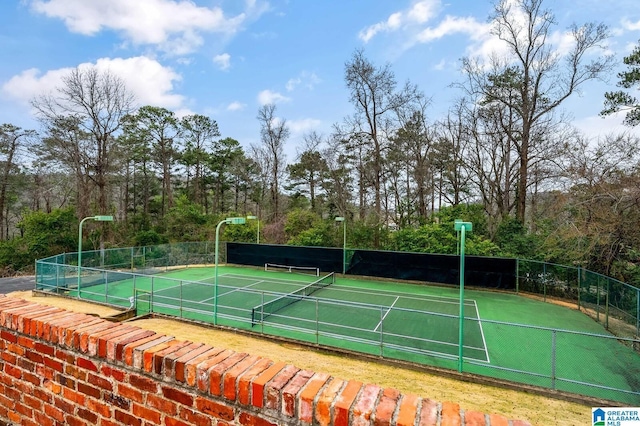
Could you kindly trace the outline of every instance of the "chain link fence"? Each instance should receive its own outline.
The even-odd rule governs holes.
[[[202,242],[84,252],[82,268],[77,266],[77,253],[64,254],[36,261],[36,290],[80,295],[85,298],[126,308],[137,300],[141,311],[167,314],[186,319],[201,321],[217,308],[218,324],[264,334],[298,339],[313,345],[328,346],[360,351],[378,357],[396,359],[487,376],[498,379],[640,406],[640,357],[638,289],[616,280],[581,268],[531,261],[518,261],[516,293],[532,295],[544,301],[565,304],[579,308],[616,335],[602,334],[471,317],[464,318],[464,329],[480,329],[484,344],[465,342],[428,339],[399,329],[389,322],[391,307],[360,305],[352,323],[336,323],[333,315],[324,313],[324,304],[341,305],[345,311],[355,309],[353,303],[309,297],[302,303],[311,306],[302,317],[291,314],[295,309],[272,315],[256,324],[252,307],[213,305],[209,302],[189,301],[182,296],[201,283],[156,276],[159,272],[214,263],[214,244]],[[411,319],[402,322],[409,326],[427,327],[431,324],[452,329],[451,335],[457,336],[458,316],[419,310],[394,308],[396,314]],[[265,294],[249,288],[229,287],[226,291],[243,293],[247,299],[265,301]],[[355,320],[370,315],[378,326],[366,330]],[[127,287],[126,296],[114,295],[113,288]],[[456,348],[460,344],[464,355],[461,363]],[[219,261],[224,262],[225,256],[222,248]],[[146,282],[146,290],[141,290],[140,282]],[[176,289],[155,293],[154,289]]]

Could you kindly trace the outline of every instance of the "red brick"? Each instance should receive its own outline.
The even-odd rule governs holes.
[[[32,417],[33,412],[32,408],[19,402],[16,402],[14,409],[19,413],[23,415],[28,417]]]
[[[155,408],[159,411],[169,415],[173,416],[177,414],[177,405],[175,402],[167,400],[166,398],[162,397],[152,394],[148,394],[146,400],[146,405],[150,407]]]
[[[152,330],[140,330],[139,333],[130,336],[126,338],[118,339],[115,345],[114,360],[119,361],[125,362],[125,350],[126,346],[131,344],[151,337],[156,335],[156,332]]]
[[[277,362],[271,366],[255,377],[251,384],[251,401],[252,405],[259,408],[263,407],[264,403],[264,388],[267,382],[268,382],[287,365],[283,362]]]
[[[465,426],[486,426],[485,415],[486,414],[475,411],[465,411],[464,416],[464,422]]]
[[[82,357],[78,357],[76,361],[77,366],[94,372],[98,372],[98,366],[92,361],[88,359]]]
[[[124,382],[125,381],[127,377],[127,373],[124,371],[119,369],[113,368],[107,364],[103,364],[100,369],[101,374],[107,377],[111,377],[120,382]]]
[[[54,420],[51,418],[47,416],[42,412],[34,412],[34,419],[37,424],[41,426],[55,426]]]
[[[53,346],[39,342],[35,342],[35,350],[39,353],[50,356],[55,356],[55,349]]]
[[[352,413],[353,417],[353,425],[369,425],[372,414],[379,394],[381,390],[380,387],[373,385],[365,385],[353,407]]]
[[[165,364],[165,357],[169,355],[173,354],[188,346],[193,342],[185,341],[175,341],[169,342],[169,347],[155,353],[154,353],[152,361],[152,371],[159,375],[163,374],[163,368]],[[165,373],[165,378],[171,377]]]
[[[94,374],[90,372],[87,379],[88,383],[95,385],[103,389],[108,391],[112,391],[113,389],[113,385],[110,381],[99,375]]]
[[[139,390],[124,384],[118,384],[117,389],[117,393],[122,396],[136,402],[141,403],[143,402],[143,392]]]
[[[240,424],[247,426],[277,426],[277,424],[261,418],[257,417],[245,412],[240,414],[239,419]]]
[[[177,419],[169,418],[165,418],[165,426],[192,426],[188,424]]]
[[[423,399],[422,401],[420,413],[420,420],[419,424],[422,426],[436,426],[438,419],[438,413],[439,411],[437,403],[435,401],[428,399]]]
[[[186,379],[186,363],[206,353],[213,351],[215,349],[212,347],[207,345],[203,345],[198,348],[188,352],[178,358],[174,361],[174,365],[173,369],[174,373],[174,380],[185,383]],[[218,354],[222,349],[218,350]]]
[[[450,402],[445,402],[442,404],[441,415],[441,426],[460,426],[462,422],[460,414],[460,405]]]
[[[184,407],[180,407],[179,414],[180,418],[184,420],[190,424],[197,426],[211,426],[212,421],[211,421],[210,417],[206,415]]]
[[[209,359],[217,356],[226,351],[221,348],[211,348],[198,356],[191,359],[185,362],[184,366],[185,376],[185,381],[188,385],[193,386],[197,386],[198,372],[198,366]]]
[[[238,400],[241,404],[248,405],[250,402],[250,390],[251,382],[255,377],[268,368],[273,364],[273,361],[265,358],[261,359],[248,370],[241,374],[238,380]]]
[[[89,398],[86,402],[86,407],[101,416],[107,418],[111,416],[111,406],[100,401]]]
[[[195,351],[197,351],[200,347],[205,346],[201,343],[189,343],[189,344],[174,352],[164,356],[163,363],[164,376],[167,378],[174,379],[175,375],[175,364],[176,360],[185,355],[190,354]]]
[[[247,353],[236,353],[232,355],[213,366],[209,370],[209,393],[213,395],[220,396],[222,392],[222,382],[223,376],[228,370],[247,357]]]
[[[399,390],[388,388],[384,389],[376,408],[374,416],[374,425],[379,426],[390,426],[392,418],[396,410],[400,396]]]
[[[98,417],[95,413],[90,410],[80,407],[77,411],[77,416],[87,421],[92,424],[97,424]]]
[[[335,401],[334,408],[334,422],[335,426],[349,426],[349,416],[351,407],[358,396],[363,383],[358,381],[349,381]]]
[[[49,368],[58,372],[63,372],[63,364],[60,362],[51,358],[45,356],[44,361],[44,365]]]
[[[145,330],[134,327],[129,332],[111,339],[107,342],[106,355],[106,359],[113,361],[121,361],[124,347],[127,344],[141,339],[156,333],[150,330]]]
[[[173,387],[166,386],[162,386],[162,393],[164,397],[168,399],[190,407],[193,405],[193,396],[188,393]]]
[[[169,337],[164,335],[153,334],[144,338],[125,344],[123,350],[123,361],[126,365],[133,366],[134,358],[134,352],[138,347],[142,347],[157,341],[165,341]]]
[[[309,381],[301,393],[299,399],[299,419],[303,422],[308,423],[312,423],[313,417],[313,402],[320,389],[321,389],[330,377],[329,375],[322,373],[316,373]]]
[[[82,394],[78,392],[73,389],[67,388],[63,388],[63,396],[66,400],[74,403],[80,405],[84,406],[86,398],[85,395]]]
[[[1,330],[0,333],[0,337],[1,339],[11,343],[12,343],[16,344],[18,339],[16,334],[12,332],[10,332],[6,330]]]
[[[150,347],[143,350],[139,350],[135,351],[134,356],[134,367],[142,369],[147,372],[153,372],[153,363],[154,355],[158,352],[162,351],[175,345],[181,342],[171,339],[164,342]]]
[[[156,393],[158,389],[158,384],[156,381],[149,378],[133,374],[129,375],[129,383],[133,386],[143,391],[154,393]]]
[[[151,348],[156,348],[165,344],[170,341],[174,340],[174,337],[170,336],[160,335],[150,336],[151,341],[143,342],[147,339],[144,339],[131,345],[127,345],[125,349],[125,359],[127,358],[126,351],[131,347],[133,352],[132,353],[132,360],[131,364],[134,368],[143,369],[143,363],[144,353]]]
[[[59,308],[47,314],[36,318],[31,318],[30,334],[36,337],[47,339],[48,336],[45,333],[45,326],[55,319],[61,318],[69,315],[68,311]]]
[[[101,390],[95,387],[82,382],[78,382],[77,388],[78,392],[79,392],[92,397],[98,399],[101,397]]]
[[[294,417],[296,414],[296,404],[297,396],[300,391],[314,374],[314,372],[307,370],[300,370],[289,382],[282,390],[282,397],[281,412],[289,417]]]
[[[129,325],[123,325],[119,322],[116,326],[107,330],[97,333],[91,333],[89,340],[88,353],[93,356],[97,356],[101,358],[106,358],[107,354],[107,343],[110,339],[118,337],[126,334],[133,330],[137,330],[137,328]]]
[[[225,359],[235,354],[235,352],[228,350],[223,350],[214,356],[207,358],[198,364],[194,366],[195,370],[195,382],[191,384],[191,363],[187,363],[187,383],[191,385],[196,385],[200,391],[208,391],[209,383],[209,370],[215,365]]]
[[[417,396],[410,394],[404,394],[401,401],[396,422],[397,426],[412,426],[415,424],[418,408],[419,399]]]
[[[281,405],[281,394],[282,390],[287,384],[300,370],[296,366],[288,365],[272,378],[265,386],[265,407],[271,409],[280,409]]]
[[[23,400],[26,405],[38,411],[41,411],[42,403],[42,401],[29,394],[23,394]]]
[[[531,426],[531,424],[529,422],[521,420],[513,420],[512,422],[512,426]]]
[[[62,422],[64,419],[64,415],[65,415],[64,411],[52,405],[46,404],[45,403],[44,410],[45,414],[50,417],[58,421],[58,422]]]
[[[161,417],[161,413],[157,411],[148,408],[142,405],[134,403],[132,409],[133,414],[136,416],[152,422],[155,424],[160,424]]]
[[[235,401],[237,396],[238,377],[260,359],[258,356],[248,356],[225,372],[222,379],[222,393],[225,398],[229,400]]]
[[[197,397],[195,403],[196,408],[202,413],[210,415],[215,418],[230,421],[234,419],[234,412],[233,407],[213,400],[201,397]]]
[[[130,426],[140,426],[142,425],[142,421],[138,418],[128,413],[123,412],[119,410],[115,410],[115,419],[120,422]]]
[[[81,338],[84,334],[88,340],[88,335],[87,333],[94,329],[103,329],[111,323],[96,317],[89,316],[85,316],[82,320],[78,320],[74,323],[68,325],[63,329],[59,329],[59,338],[58,343],[69,348],[79,349],[86,353],[86,349],[83,350],[80,345]]]
[[[85,321],[89,318],[87,315],[79,313],[74,313],[60,319],[52,320],[50,324],[49,341],[56,344],[64,342],[64,336],[66,333],[66,328],[71,325],[77,324],[84,319]]]
[[[492,414],[488,417],[490,418],[489,423],[492,426],[509,426],[509,422],[507,418],[501,415],[496,414]]]
[[[333,378],[324,388],[317,399],[315,411],[315,418],[320,425],[327,425],[331,424],[331,407],[336,397],[345,384],[344,380]]]

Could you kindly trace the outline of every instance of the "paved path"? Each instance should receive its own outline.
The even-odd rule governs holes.
[[[34,276],[21,276],[19,277],[0,278],[0,294],[4,294],[9,293],[14,291],[18,291],[33,290],[35,287],[35,283]]]

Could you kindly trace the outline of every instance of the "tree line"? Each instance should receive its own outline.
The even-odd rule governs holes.
[[[486,59],[461,58],[462,80],[451,84],[458,97],[443,117],[429,117],[430,100],[425,91],[409,81],[399,83],[390,64],[374,64],[360,48],[344,63],[344,79],[353,112],[332,126],[331,134],[307,133],[297,142],[297,158],[287,159],[283,148],[292,135],[285,118],[278,116],[276,105],[266,104],[257,111],[261,141],[247,147],[231,137],[222,137],[215,119],[197,114],[180,117],[166,108],[150,105],[138,107],[122,79],[110,72],[88,67],[73,69],[54,92],[37,97],[31,102],[42,127],[36,132],[5,123],[0,128],[0,262],[9,272],[29,267],[35,258],[76,249],[78,220],[96,214],[114,214],[116,223],[87,223],[87,237],[92,248],[211,239],[217,222],[228,215],[258,216],[244,227],[226,227],[226,239],[252,242],[259,226],[261,243],[341,246],[343,229],[333,219],[338,216],[346,218],[348,243],[351,247],[448,253],[456,253],[455,218],[474,222],[468,248],[470,254],[520,257],[580,265],[636,283],[640,236],[637,225],[640,214],[639,139],[630,133],[612,134],[595,141],[573,129],[560,106],[588,82],[605,77],[614,67],[614,59],[599,50],[610,34],[604,24],[590,23],[570,27],[571,48],[560,50],[549,42],[556,19],[540,0],[496,1],[492,15],[492,33],[508,47],[506,53]],[[605,97],[604,115],[626,110],[629,126],[638,124],[637,100],[625,91],[611,91]],[[638,83],[639,46],[624,61],[629,70],[619,74],[621,89],[631,89]]]

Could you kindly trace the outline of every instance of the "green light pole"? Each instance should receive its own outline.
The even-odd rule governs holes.
[[[259,244],[259,225],[260,223],[258,217],[254,215],[245,216],[247,220],[256,220],[257,222],[257,227],[256,240],[256,244]]]
[[[342,222],[343,224],[343,267],[342,271],[343,277],[346,273],[346,221],[345,217],[336,217],[335,220],[337,222]]]
[[[219,246],[219,234],[220,228],[224,223],[231,224],[246,224],[246,217],[231,217],[223,220],[218,223],[216,228],[215,245],[215,261],[214,268],[215,272],[214,283],[214,325],[218,324],[217,323],[218,297],[218,268]]]
[[[105,222],[109,222],[113,221],[113,216],[109,215],[98,215],[94,216],[86,217],[80,221],[79,226],[78,256],[78,273],[77,280],[78,298],[81,298],[81,274],[82,252],[82,231],[84,222],[88,220],[101,221]]]
[[[464,283],[465,271],[464,267],[465,245],[466,231],[472,232],[472,222],[464,222],[461,220],[457,219],[454,224],[454,229],[460,232],[460,298],[459,305],[460,303],[459,324],[459,348],[458,371],[462,373],[463,365],[463,337],[464,315]]]

